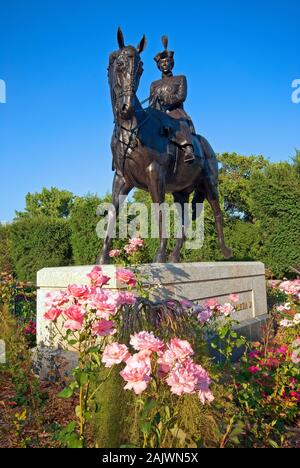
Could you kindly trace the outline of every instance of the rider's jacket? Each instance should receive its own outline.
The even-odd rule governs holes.
[[[150,93],[150,106],[167,113],[173,118],[179,120],[184,124],[188,126],[190,132],[195,134],[195,130],[191,119],[185,111],[183,105],[187,97],[187,81],[185,76],[182,75],[178,76],[171,76],[165,77],[152,83]],[[186,143],[190,143],[190,139],[191,138],[187,138],[189,141]],[[180,143],[184,143],[182,140]]]

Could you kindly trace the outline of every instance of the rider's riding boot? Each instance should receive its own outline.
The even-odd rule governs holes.
[[[184,147],[183,146],[184,156],[184,162],[190,164],[195,160],[194,149],[192,145],[188,145]]]

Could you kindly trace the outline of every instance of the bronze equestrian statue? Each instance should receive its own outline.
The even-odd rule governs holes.
[[[183,103],[186,97],[186,77],[172,77],[172,69],[174,65],[172,52],[167,51],[167,41],[164,37],[165,51],[157,56],[156,60],[163,74],[162,80],[154,83],[151,87],[150,107],[144,110],[136,95],[143,70],[143,64],[140,56],[146,45],[146,39],[144,35],[137,48],[125,45],[123,33],[119,27],[117,34],[119,49],[110,55],[108,73],[115,124],[111,145],[113,157],[113,169],[115,173],[112,194],[112,204],[114,208],[109,211],[107,233],[98,261],[101,264],[109,263],[109,253],[111,246],[112,234],[120,208],[120,203],[135,187],[148,191],[154,204],[164,204],[166,193],[172,193],[175,202],[181,206],[184,214],[184,205],[189,202],[190,194],[194,193],[192,204],[196,214],[196,205],[207,199],[213,210],[220,247],[225,258],[230,258],[232,253],[225,243],[223,229],[223,218],[218,199],[218,164],[215,153],[205,138],[196,134],[192,122],[183,109]],[[166,254],[167,240],[165,236],[163,213],[158,210],[160,244],[155,259],[159,264],[167,261]],[[176,263],[180,261],[180,253],[184,243],[184,234],[186,230],[184,215],[182,221],[182,236],[177,237],[175,248],[169,260]]]

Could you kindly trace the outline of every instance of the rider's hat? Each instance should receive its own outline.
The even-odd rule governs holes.
[[[174,55],[174,51],[169,51],[168,48],[168,37],[164,35],[163,37],[162,35],[162,42],[165,50],[157,54],[154,58],[154,59],[157,63],[162,59],[166,58],[170,58],[173,59]]]

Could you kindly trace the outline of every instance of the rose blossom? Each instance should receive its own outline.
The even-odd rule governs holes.
[[[134,273],[127,269],[118,269],[116,273],[116,277],[119,281],[128,285],[129,286],[133,287],[136,285],[137,281],[135,277]]]
[[[218,307],[219,306],[219,302],[216,299],[213,298],[205,300],[204,305],[205,303],[205,307],[206,307],[213,310],[214,309]]]
[[[104,319],[101,320],[96,322],[92,325],[92,334],[95,336],[107,336],[114,335],[117,331],[115,327],[115,323],[113,321],[109,321]]]
[[[193,393],[195,390],[197,382],[197,379],[194,372],[193,373],[186,363],[182,364],[178,363],[171,371],[166,381],[171,388],[171,392],[179,396],[185,393]]]
[[[229,303],[225,303],[224,305],[220,305],[218,308],[218,311],[224,315],[227,316],[231,315],[235,310],[233,306]]]
[[[102,268],[98,266],[95,266],[91,272],[87,276],[91,281],[92,285],[100,287],[102,287],[107,284],[108,284],[111,278],[103,274]]]
[[[44,315],[44,317],[46,320],[55,321],[59,318],[63,311],[60,309],[55,307],[51,307]]]
[[[46,299],[45,306],[48,307],[52,307],[57,308],[55,307],[60,307],[68,302],[69,300],[67,293],[64,291],[56,291],[52,293],[50,292],[46,294]]]
[[[198,391],[198,396],[203,405],[207,402],[209,403],[213,401],[214,397],[209,387],[210,383],[211,385],[211,380],[207,371],[206,371],[201,366],[191,362],[190,367],[197,379],[196,388],[197,393]]]
[[[235,294],[233,293],[229,295],[229,300],[234,303],[238,303],[240,299],[238,294]]]
[[[137,299],[135,295],[131,292],[127,292],[127,291],[125,292],[120,292],[118,295],[118,301],[120,305],[133,305],[136,303]]]
[[[291,359],[294,364],[299,364],[300,362],[300,349],[293,351],[291,355]]]
[[[169,344],[167,344],[167,348],[164,352],[160,354],[158,361],[160,368],[160,373],[167,373],[178,363],[182,363],[194,354],[194,352],[191,346],[188,341],[177,339],[179,338],[173,338]]]
[[[121,250],[117,249],[114,249],[109,252],[109,257],[112,258],[119,257],[121,253]]]
[[[72,331],[77,331],[81,329],[83,324],[84,316],[85,311],[80,306],[74,305],[63,311],[68,320],[65,322],[64,327],[65,328]]]
[[[91,308],[97,310],[97,316],[101,318],[108,319],[111,315],[115,315],[119,306],[119,295],[108,291],[100,290],[102,291],[97,293],[92,296],[89,304]]]
[[[104,350],[103,353],[102,361],[105,365],[105,367],[109,368],[116,364],[120,364],[122,362],[126,362],[130,357],[131,356],[126,345],[117,343],[118,342],[114,342],[114,343],[107,345]]]
[[[295,348],[300,347],[300,337],[297,338],[293,341],[292,346]]]
[[[134,237],[129,240],[129,244],[135,247],[143,247],[144,245],[144,240],[138,237]]]
[[[144,331],[137,333],[133,335],[131,335],[130,343],[136,351],[147,350],[151,351],[152,352],[157,352],[162,350],[165,346],[163,342],[154,336],[153,332],[149,332]]]
[[[127,244],[129,245],[125,245],[124,250],[125,251],[127,255],[132,255],[134,253],[138,251],[138,247],[134,246],[135,245]]]
[[[248,369],[249,372],[253,374],[254,374],[260,371],[259,367],[255,366],[250,366]]]
[[[126,366],[123,371],[120,372],[120,374],[127,383],[124,388],[129,390],[133,389],[137,395],[141,394],[146,388],[151,379],[150,377],[151,373],[151,365],[150,356],[148,351],[144,350],[137,353],[129,358],[126,362]]]
[[[89,291],[88,287],[83,285],[79,285],[73,284],[74,285],[69,285],[67,289],[67,293],[74,298],[80,300],[85,300],[87,299],[89,295]]]

